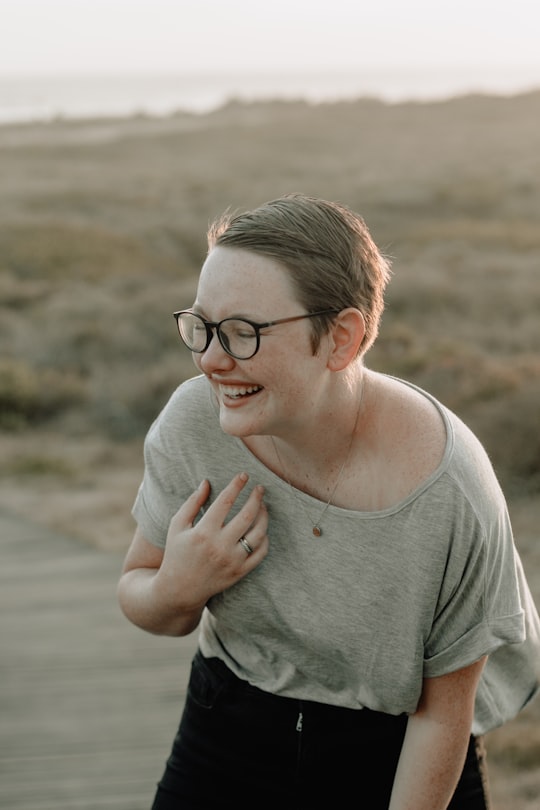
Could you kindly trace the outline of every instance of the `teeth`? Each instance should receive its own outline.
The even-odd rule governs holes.
[[[225,396],[232,398],[238,398],[250,394],[255,393],[260,390],[262,386],[254,385],[253,386],[239,387],[226,386],[222,386],[222,391]]]

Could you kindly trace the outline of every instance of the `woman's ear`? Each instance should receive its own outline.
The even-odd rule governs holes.
[[[340,311],[333,323],[328,334],[329,342],[328,368],[333,371],[340,371],[346,368],[358,355],[366,331],[364,318],[360,310],[352,307]]]

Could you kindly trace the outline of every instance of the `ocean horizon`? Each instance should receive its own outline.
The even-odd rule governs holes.
[[[233,99],[246,102],[276,100],[303,100],[312,103],[352,100],[369,97],[389,103],[413,101],[437,101],[474,93],[501,95],[514,95],[540,88],[540,66],[530,68],[372,69],[271,73],[158,74],[30,76],[0,76],[0,124],[41,122],[59,119],[80,119],[102,117],[129,117],[134,115],[167,116],[182,111],[193,113],[207,113],[222,106]]]

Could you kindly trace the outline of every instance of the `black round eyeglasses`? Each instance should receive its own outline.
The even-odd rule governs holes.
[[[173,313],[181,339],[190,351],[197,353],[204,353],[210,344],[215,330],[221,345],[225,352],[236,359],[245,360],[252,358],[260,348],[260,330],[269,327],[298,320],[330,314],[336,314],[340,310],[328,309],[321,311],[285,318],[263,323],[258,323],[242,318],[229,317],[218,322],[207,321],[201,316],[189,311],[180,311]]]

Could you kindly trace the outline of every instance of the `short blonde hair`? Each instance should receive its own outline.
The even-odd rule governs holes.
[[[299,194],[291,194],[268,202],[248,212],[237,214],[226,213],[211,225],[207,233],[209,250],[217,246],[227,246],[244,249],[279,260],[289,272],[298,299],[308,313],[328,309],[341,310],[348,307],[355,307],[361,311],[365,320],[366,332],[359,351],[362,355],[371,347],[378,333],[380,319],[384,308],[384,292],[390,276],[390,263],[378,250],[363,219],[344,205]],[[313,352],[317,351],[321,337],[328,331],[333,315],[326,315],[313,319]]]

